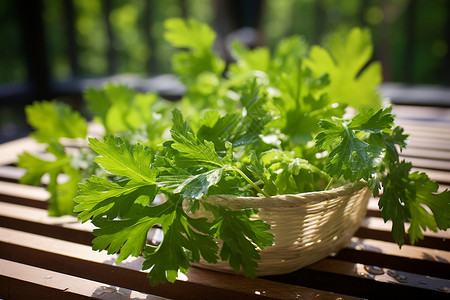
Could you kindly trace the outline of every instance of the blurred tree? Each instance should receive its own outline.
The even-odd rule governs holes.
[[[0,1],[0,40],[2,41],[2,45],[0,48],[0,83],[7,83],[23,81],[27,78],[27,72],[25,62],[23,59],[23,55],[22,48],[23,42],[21,38],[20,23],[16,11],[14,1]]]
[[[283,37],[294,34],[302,35],[310,42],[319,43],[326,39],[330,32],[357,26],[367,26],[372,30],[375,46],[375,59],[383,61],[385,80],[418,84],[422,83],[449,84],[450,0],[428,0],[349,0],[345,1],[331,0],[291,0],[277,1],[251,0],[239,1],[167,0],[163,1],[149,0],[41,0],[43,9],[42,18],[45,28],[45,39],[39,43],[47,49],[51,78],[59,80],[75,77],[95,77],[118,73],[135,73],[145,75],[171,72],[170,61],[173,50],[163,39],[163,21],[171,17],[187,17],[214,24],[220,35],[222,30],[231,31],[249,23],[223,22],[229,16],[237,20],[243,6],[248,11],[254,10],[256,16],[261,16],[259,2],[264,2],[262,13],[263,19],[257,23],[263,38],[258,41],[272,47]],[[0,36],[2,40],[0,68],[0,83],[26,81],[28,77],[24,41],[20,26],[22,17],[15,4],[22,1],[4,0],[0,2]]]

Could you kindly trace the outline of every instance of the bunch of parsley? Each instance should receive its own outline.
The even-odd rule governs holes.
[[[127,97],[124,86],[110,92],[101,91],[91,92],[90,106],[108,131],[103,139],[89,138],[89,146],[97,155],[94,162],[106,171],[104,176],[93,176],[84,180],[77,195],[75,211],[82,222],[90,221],[97,226],[92,248],[118,254],[117,263],[131,256],[144,255],[143,269],[149,269],[150,283],[154,285],[175,280],[179,272],[187,272],[192,262],[202,259],[212,263],[222,260],[227,261],[234,270],[242,270],[246,276],[256,277],[259,251],[274,243],[269,224],[250,218],[258,211],[254,209],[234,210],[207,202],[207,196],[220,194],[269,197],[273,195],[324,190],[350,182],[365,181],[376,196],[381,194],[379,205],[385,220],[392,220],[394,238],[399,245],[404,244],[405,233],[404,222],[411,223],[408,233],[411,243],[423,237],[422,230],[448,229],[450,223],[450,191],[437,193],[438,184],[430,181],[425,173],[411,172],[411,165],[399,159],[399,151],[406,146],[406,137],[402,128],[395,126],[391,108],[384,107],[376,89],[381,80],[381,72],[379,63],[369,63],[373,51],[369,31],[358,29],[334,35],[326,47],[309,46],[301,38],[296,36],[283,40],[272,53],[266,48],[248,49],[238,42],[232,43],[231,50],[236,60],[225,71],[225,62],[212,50],[216,34],[206,25],[190,20],[171,19],[166,22],[166,38],[173,46],[185,49],[173,57],[173,68],[187,88],[186,94],[174,109],[164,104],[159,118],[153,118],[154,108],[144,101],[137,111],[127,114],[128,105],[112,107]],[[147,243],[147,232],[154,226],[160,226],[165,234],[159,246]],[[212,219],[198,218],[193,213],[201,207],[212,214]],[[155,201],[158,195],[165,195],[162,203]],[[350,107],[355,113],[346,117]],[[140,118],[140,123],[132,123]]]
[[[107,173],[93,161],[96,155],[86,143],[88,132],[88,120],[68,105],[62,102],[40,101],[26,107],[27,122],[33,127],[34,131],[31,135],[37,142],[46,144],[46,153],[36,155],[26,152],[19,156],[18,166],[27,171],[19,181],[24,184],[38,185],[44,182],[50,195],[48,210],[50,216],[58,216],[75,214],[73,210],[75,204],[73,200],[78,194],[78,184],[93,175],[107,178]],[[119,134],[132,143],[139,141],[156,150],[170,124],[169,115],[174,103],[162,100],[154,93],[141,94],[126,86],[109,83],[104,88],[90,88],[85,91],[84,96],[89,113],[94,116],[94,120],[102,125],[107,133]]]

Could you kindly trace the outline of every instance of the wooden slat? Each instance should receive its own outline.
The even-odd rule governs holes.
[[[449,126],[450,122],[439,122],[433,121],[433,122],[417,120],[401,120],[396,122],[405,129],[405,133],[410,135],[410,137],[419,136],[417,137],[425,136],[439,140],[444,139],[450,135],[450,131]]]
[[[44,189],[46,188],[25,185],[21,185],[16,183],[4,182],[0,181],[0,202],[8,202],[26,206],[47,209],[48,205],[47,201],[50,196],[49,192]]]
[[[361,225],[361,227],[363,227],[371,229],[380,230],[391,231],[392,224],[391,221],[389,221],[385,223],[381,218],[371,217],[366,217],[363,221]],[[427,229],[424,233],[425,236],[443,239],[450,239],[450,231],[439,231],[435,232],[428,230]],[[409,229],[409,225],[407,222],[405,225],[405,230]]]
[[[18,155],[25,151],[32,152],[40,152],[45,150],[45,146],[42,144],[38,144],[33,138],[27,137],[16,140],[2,144],[0,148],[0,165],[6,165],[16,163]]]
[[[47,210],[31,207],[8,203],[4,203],[0,202],[0,226],[3,227],[41,235],[78,243],[90,246],[94,237],[91,231],[96,227],[89,223],[81,224],[76,218],[72,216],[52,217],[48,216]]]
[[[353,263],[337,260],[332,260],[330,259],[326,261],[322,260],[308,267],[310,269],[321,272],[330,272],[330,270],[336,274],[354,278],[358,281],[365,280],[371,280],[372,286],[376,286],[383,287],[378,291],[382,291],[383,297],[389,297],[388,289],[394,292],[391,294],[401,295],[406,298],[425,297],[434,297],[434,299],[448,296],[443,294],[443,291],[450,286],[450,281],[428,276],[423,276],[407,272],[384,268],[382,269],[383,274],[379,275],[375,275],[368,272],[366,267],[372,267],[363,264]],[[402,277],[398,279],[405,279],[400,281],[389,275],[389,273],[402,275]]]
[[[320,297],[324,299],[335,299],[339,296],[343,299],[352,299],[353,297],[281,283],[260,279],[252,280],[232,274],[226,274],[192,267],[188,274],[182,276],[173,284],[168,284],[151,287],[148,282],[145,273],[139,270],[142,263],[142,257],[129,259],[117,265],[113,264],[114,256],[107,255],[106,251],[94,252],[87,246],[60,240],[9,229],[0,228],[0,257],[25,264],[91,280],[102,278],[103,283],[123,287],[141,292],[177,299],[198,299],[201,288],[201,298],[228,299],[233,297],[255,299],[262,293],[269,298],[283,299]]]
[[[430,179],[439,183],[443,183],[447,185],[449,185],[450,183],[450,172],[446,171],[433,170],[429,169],[421,168],[417,168],[413,167],[412,170],[413,171],[423,172],[427,174]]]
[[[96,227],[88,222],[83,224],[77,221],[75,217],[71,216],[53,217],[49,216],[46,210],[20,205],[0,202],[0,227],[23,231],[24,232],[39,234],[45,236],[90,246],[94,237],[91,231]],[[148,243],[156,245],[162,241],[162,230],[158,227],[153,227],[148,234]]]
[[[413,157],[415,158],[412,158],[406,159],[411,162],[414,167],[431,169],[436,170],[440,170],[450,172],[450,161],[445,161],[433,159],[423,158],[419,158]]]
[[[338,253],[337,258],[349,261],[381,266],[412,272],[418,274],[433,276],[448,279],[450,279],[450,255],[449,251],[433,249],[423,247],[404,245],[400,248],[397,244],[388,242],[370,239],[362,239],[357,237],[353,237],[351,243]]]
[[[360,242],[356,247],[351,245],[339,253],[337,257],[341,259],[344,259],[349,256],[348,251],[353,250],[351,257],[353,261],[357,257],[366,257],[365,263],[374,263],[373,255],[371,256],[366,253],[361,253],[361,249],[358,249],[358,246],[361,247],[362,243],[361,241],[364,241],[363,247],[365,251],[372,250],[376,247],[377,251],[372,252],[381,252],[382,257],[377,257],[374,262],[381,261],[386,263],[391,260],[398,263],[400,258],[405,258],[415,252],[412,249],[416,247],[411,247],[409,252],[406,252],[399,256],[398,246],[394,244],[390,243],[381,243],[378,241],[374,241],[378,243],[374,247],[373,241],[360,239],[355,241],[355,237],[353,241],[355,243]],[[434,250],[423,249],[423,254],[429,257],[433,257],[433,253],[442,260],[449,259],[449,254],[443,251],[437,252]],[[10,204],[5,204],[0,210],[14,210],[14,205]],[[19,210],[13,214],[9,214],[12,218],[15,214],[17,218],[20,217],[21,211]],[[435,273],[438,268],[431,263],[427,266],[432,267]],[[418,258],[417,253],[414,258],[416,259]],[[393,259],[387,259],[388,256]],[[417,260],[414,264],[417,265]],[[57,224],[59,222],[52,222]],[[37,215],[36,218],[40,218]],[[370,259],[372,256],[372,262]],[[442,273],[446,271],[441,271]]]
[[[143,299],[152,300],[167,299],[160,297],[142,293],[123,288],[120,288],[99,282],[85,279],[27,265],[6,260],[0,258],[0,287],[0,297],[7,299],[90,299],[94,298],[109,299]]]
[[[13,166],[0,166],[0,182],[3,181],[15,183],[19,182],[19,179],[26,173],[25,169],[23,169]]]
[[[442,279],[429,276],[425,276],[389,268],[380,268],[375,265],[370,265],[345,261],[336,259],[326,259],[289,274],[274,276],[267,276],[266,279],[294,284],[298,282],[311,288],[318,288],[326,286],[332,290],[337,290],[341,293],[350,293],[357,296],[371,299],[448,299],[448,294],[449,281]],[[388,272],[400,275],[399,279],[406,278],[406,282],[400,282],[388,274]],[[379,275],[372,274],[367,270],[381,270],[383,273]]]
[[[428,149],[432,149],[442,151],[450,151],[450,143],[441,140],[437,140],[433,138],[410,138],[407,142],[407,147],[410,148],[414,148],[423,149],[424,152]]]
[[[427,158],[440,160],[445,161],[450,161],[450,152],[446,151],[442,151],[438,150],[430,149],[425,150],[416,148],[410,148],[408,147],[401,152],[401,156],[404,157],[410,157]]]

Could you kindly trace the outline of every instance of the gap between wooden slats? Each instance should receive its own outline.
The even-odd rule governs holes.
[[[25,264],[95,281],[100,279],[104,283],[165,297],[180,299],[198,299],[199,296],[204,298],[225,299],[237,298],[260,299],[260,294],[270,298],[284,299],[320,297],[324,299],[335,299],[339,297],[346,299],[350,297],[329,292],[269,281],[262,279],[252,280],[232,274],[227,274],[194,268],[186,275],[181,276],[174,284],[168,284],[151,287],[145,273],[140,270],[142,258],[131,258],[118,265],[114,265],[114,257],[106,254],[106,251],[98,252],[92,251],[90,247],[60,240],[8,229],[0,228],[0,257]]]
[[[0,296],[9,299],[92,299],[92,297],[104,299],[143,299],[150,300],[167,299],[160,297],[138,292],[123,288],[119,288],[96,281],[89,280],[27,265],[6,260],[0,258]]]
[[[448,271],[450,267],[450,252],[446,251],[415,246],[403,245],[400,250],[397,244],[383,241],[353,237],[350,244],[345,247],[333,258],[336,259],[365,264],[375,266],[400,270],[418,274],[427,275],[444,279],[450,279],[450,274]]]

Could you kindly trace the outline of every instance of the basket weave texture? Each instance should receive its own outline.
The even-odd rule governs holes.
[[[326,257],[338,251],[348,243],[359,227],[362,220],[365,215],[368,201],[371,193],[363,182],[357,182],[326,191],[314,192],[291,195],[280,195],[269,198],[255,197],[242,197],[230,195],[213,195],[208,197],[207,201],[216,205],[221,205],[231,209],[257,208],[260,212],[253,218],[262,220],[271,225],[271,232],[274,236],[274,243],[272,247],[267,247],[259,253],[261,258],[258,262],[258,276],[284,274],[292,272]],[[214,265],[201,260],[196,266],[226,272],[234,272],[227,262],[220,261]],[[200,210],[195,214],[203,214]]]

